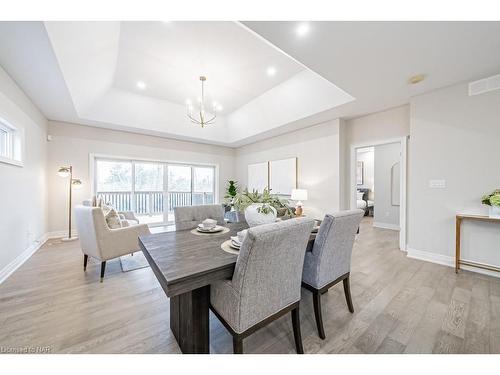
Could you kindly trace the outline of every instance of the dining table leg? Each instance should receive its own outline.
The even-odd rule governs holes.
[[[209,285],[181,294],[177,295],[170,298],[170,327],[178,343],[183,354],[200,354],[204,353],[208,354],[210,352],[209,343],[209,311],[210,285]]]

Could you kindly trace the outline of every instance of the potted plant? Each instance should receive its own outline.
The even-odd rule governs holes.
[[[496,189],[496,190],[489,194],[485,195],[482,199],[482,203],[489,206],[489,217],[494,218],[499,218],[500,220],[500,189]]]
[[[236,196],[238,192],[237,182],[232,180],[229,180],[227,185],[225,198],[226,204],[230,206],[232,211],[234,208],[234,199]]]
[[[279,198],[278,196],[271,194],[270,190],[266,188],[261,194],[256,190],[249,192],[246,188],[243,193],[237,194],[234,199],[234,206],[239,211],[244,211],[245,215],[245,219],[250,227],[275,222],[277,217],[277,211],[279,210],[283,211],[290,216],[294,216],[293,211],[288,205],[286,201]]]

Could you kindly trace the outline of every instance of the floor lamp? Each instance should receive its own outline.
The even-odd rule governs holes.
[[[75,240],[79,237],[72,237],[72,192],[73,188],[77,189],[81,187],[82,183],[80,179],[73,179],[73,170],[71,165],[67,167],[60,167],[58,171],[59,176],[66,178],[66,177],[70,176],[69,183],[69,216],[68,237],[61,239],[64,241],[70,241]]]

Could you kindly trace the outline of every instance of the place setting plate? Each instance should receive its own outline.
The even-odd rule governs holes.
[[[205,229],[201,223],[197,227],[192,230],[191,229],[191,233],[198,235],[216,235],[226,233],[230,231],[230,229],[226,227],[220,225],[216,225],[216,226],[210,229]]]
[[[238,255],[241,244],[238,241],[238,237],[236,236],[232,236],[231,239],[227,240],[221,244],[221,249],[229,253]]]

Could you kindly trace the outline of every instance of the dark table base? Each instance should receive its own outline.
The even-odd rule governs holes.
[[[210,285],[202,287],[170,298],[170,327],[181,349],[182,353],[187,354],[200,354],[204,353],[208,354],[210,352],[209,343],[209,313]]]

